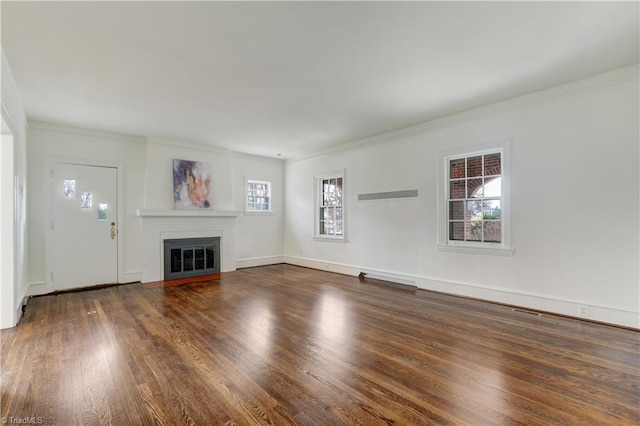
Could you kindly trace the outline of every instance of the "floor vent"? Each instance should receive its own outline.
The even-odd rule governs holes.
[[[543,315],[542,314],[538,312],[531,311],[515,308],[511,310],[514,312],[520,313],[537,316],[539,317]]]

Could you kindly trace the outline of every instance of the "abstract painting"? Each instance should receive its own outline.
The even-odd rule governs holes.
[[[212,207],[211,202],[211,164],[202,162],[185,160],[173,159],[173,185],[175,209],[208,209]]]

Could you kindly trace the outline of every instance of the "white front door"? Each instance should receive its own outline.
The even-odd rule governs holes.
[[[61,163],[54,163],[52,173],[53,220],[51,224],[52,240],[52,269],[51,279],[56,290],[75,288],[117,282],[117,246],[117,168]]]

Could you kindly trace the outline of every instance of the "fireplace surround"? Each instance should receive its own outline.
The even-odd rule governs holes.
[[[165,267],[164,248],[164,240],[213,237],[219,237],[220,272],[228,272],[236,270],[236,219],[240,212],[207,211],[177,210],[138,210],[136,215],[140,218],[141,232],[141,275],[140,279],[143,283],[163,280]]]

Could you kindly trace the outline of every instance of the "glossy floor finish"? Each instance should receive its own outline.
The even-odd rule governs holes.
[[[46,424],[68,425],[293,424],[313,425],[364,424],[505,425],[509,424],[636,425],[640,422],[640,332],[545,315],[540,317],[514,311],[508,307],[421,291],[411,291],[365,280],[286,265],[273,265],[223,274],[218,280],[167,287],[134,284],[32,299],[18,328],[2,331],[2,417],[41,419]]]

